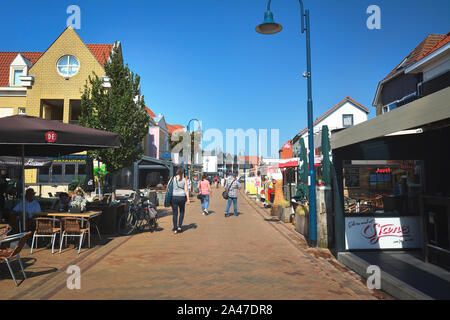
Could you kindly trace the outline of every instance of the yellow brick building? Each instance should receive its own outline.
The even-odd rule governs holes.
[[[21,114],[62,121],[66,123],[77,123],[81,110],[81,95],[88,76],[95,72],[98,76],[103,77],[105,89],[109,87],[109,79],[105,78],[104,63],[109,57],[114,46],[120,47],[120,43],[110,44],[85,44],[72,28],[68,26],[44,52],[26,52],[16,51],[0,52],[0,117]],[[45,196],[47,192],[66,191],[68,184],[75,178],[84,174],[85,166],[84,155],[75,155],[53,160],[55,161],[50,169],[26,170],[26,184],[36,187]]]

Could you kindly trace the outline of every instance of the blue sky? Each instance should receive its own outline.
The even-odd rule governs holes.
[[[277,22],[283,25],[283,32],[270,36],[261,35],[255,32],[255,26],[262,22],[267,0],[130,0],[126,1],[102,0],[89,1],[41,0],[37,1],[21,1],[20,9],[15,1],[3,2],[0,16],[0,51],[44,51],[65,28],[68,15],[65,8],[76,3],[81,9],[81,29],[77,31],[85,43],[113,43],[116,39],[122,42],[125,60],[133,71],[140,75],[146,103],[155,113],[163,113],[168,123],[186,125],[189,119],[195,118],[203,120],[203,129],[218,128],[225,133],[225,129],[280,129],[280,145],[292,137],[307,125],[306,98],[306,80],[300,76],[306,68],[305,35],[300,33],[299,3],[294,0],[272,0],[272,9]],[[311,11],[311,33],[314,118],[318,117],[347,96],[352,98],[371,110],[369,117],[376,115],[372,103],[378,81],[388,73],[422,40],[430,33],[446,33],[450,31],[450,0],[419,0],[304,0],[305,7]],[[381,30],[369,30],[366,26],[367,15],[366,10],[369,5],[378,5],[381,9]]]

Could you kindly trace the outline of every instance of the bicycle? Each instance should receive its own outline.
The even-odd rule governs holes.
[[[128,208],[125,213],[120,216],[118,223],[118,233],[121,235],[129,235],[136,231],[137,232],[143,232],[148,225],[150,232],[154,232],[158,228],[157,219],[157,214],[156,207],[150,202],[148,198],[143,197],[142,193],[137,189],[129,200]]]

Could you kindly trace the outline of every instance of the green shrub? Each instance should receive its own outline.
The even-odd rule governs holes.
[[[309,211],[309,207],[305,205],[298,205],[295,211],[298,214],[302,216],[305,216]]]

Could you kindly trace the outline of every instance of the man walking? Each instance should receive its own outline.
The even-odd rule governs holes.
[[[228,198],[225,213],[225,218],[228,217],[228,213],[231,205],[231,203],[233,203],[234,209],[234,216],[238,216],[237,203],[238,191],[241,188],[240,183],[237,179],[237,174],[233,174],[226,182],[225,185],[225,189],[228,193]]]

